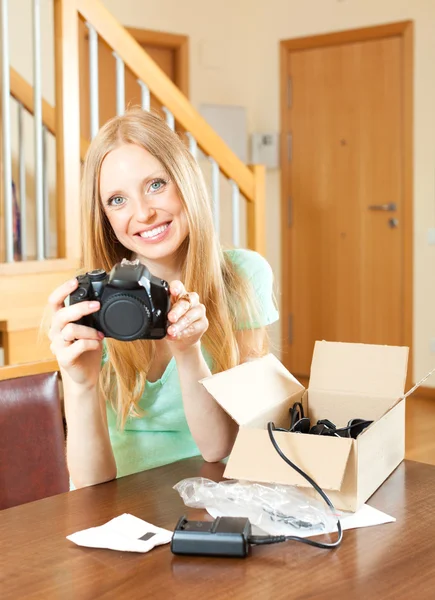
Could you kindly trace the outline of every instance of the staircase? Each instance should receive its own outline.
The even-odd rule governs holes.
[[[246,166],[232,151],[195,109],[189,101],[135,40],[117,21],[99,0],[53,0],[55,64],[55,108],[46,102],[40,94],[40,73],[35,72],[35,84],[32,88],[8,63],[7,1],[2,0],[2,47],[3,67],[2,90],[2,161],[0,211],[0,332],[5,364],[14,364],[52,357],[47,342],[38,332],[49,293],[60,283],[74,275],[80,263],[79,193],[80,165],[90,141],[80,137],[80,111],[78,25],[81,19],[89,29],[90,77],[90,109],[91,123],[98,119],[98,86],[98,40],[102,39],[115,53],[117,68],[117,113],[124,111],[122,95],[124,71],[128,68],[137,79],[144,109],[149,110],[151,98],[155,98],[164,108],[168,124],[181,132],[200,165],[206,165],[217,229],[220,230],[220,208],[222,181],[226,179],[231,193],[232,245],[239,246],[241,237],[246,240],[246,246],[263,254],[265,250],[265,167],[258,165]],[[31,210],[35,223],[26,223],[27,227],[36,225],[35,256],[27,256],[22,238],[20,260],[16,260],[17,249],[13,236],[13,199],[11,190],[12,164],[8,106],[9,95],[17,103],[19,111],[31,115],[35,123],[35,205]],[[48,133],[56,137],[56,245],[55,258],[48,256],[46,239],[50,236],[47,213],[47,202],[44,196],[44,136]],[[20,176],[17,185],[17,205],[25,216],[25,179]],[[18,172],[22,174],[22,158],[18,155]],[[35,27],[40,27],[37,9]],[[240,236],[239,227],[246,229]]]

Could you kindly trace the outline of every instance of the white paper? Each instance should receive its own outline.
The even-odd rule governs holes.
[[[339,517],[343,530],[366,527],[388,523],[395,522],[396,519],[366,504],[364,504],[357,512],[353,513],[342,512]],[[302,537],[309,537],[336,532],[336,526],[330,528],[322,529],[318,528],[304,529],[295,529],[293,534]],[[256,528],[255,535],[261,534],[279,535],[279,525],[275,522],[271,531],[267,531],[267,529],[262,522],[262,528]],[[207,512],[214,518],[221,516],[228,516],[213,508],[207,508]],[[288,525],[282,533],[288,536]],[[241,513],[239,516],[243,516]]]
[[[344,515],[340,520],[344,530],[371,526],[394,522],[397,520],[394,517],[390,516],[385,513],[366,504],[364,504],[356,513],[343,513]]]
[[[79,531],[68,536],[67,539],[80,546],[146,553],[156,546],[171,542],[173,532],[153,525],[128,513],[124,513],[101,526]],[[145,540],[139,539],[146,534],[153,534],[149,539]]]

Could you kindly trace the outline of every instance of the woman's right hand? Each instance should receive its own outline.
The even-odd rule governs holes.
[[[64,301],[78,286],[78,280],[74,279],[59,286],[50,296],[48,300],[53,312],[49,336],[51,343],[50,348],[57,360],[63,372],[67,374],[73,383],[89,389],[97,385],[101,364],[103,334],[95,329],[75,323],[82,317],[98,311],[101,303],[94,301],[84,301],[65,308]]]

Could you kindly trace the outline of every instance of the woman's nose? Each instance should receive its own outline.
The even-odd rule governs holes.
[[[156,216],[156,212],[155,208],[149,205],[146,200],[142,200],[138,202],[137,207],[136,218],[140,221],[144,221],[144,222],[152,220]]]

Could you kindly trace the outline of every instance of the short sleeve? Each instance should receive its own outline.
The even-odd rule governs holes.
[[[240,249],[227,251],[228,256],[233,263],[239,273],[251,284],[253,292],[255,296],[255,302],[257,309],[257,314],[254,321],[250,323],[239,322],[239,329],[254,328],[258,328],[263,327],[275,322],[279,319],[279,313],[276,304],[273,291],[273,273],[270,265],[265,258],[258,253],[250,250]]]

